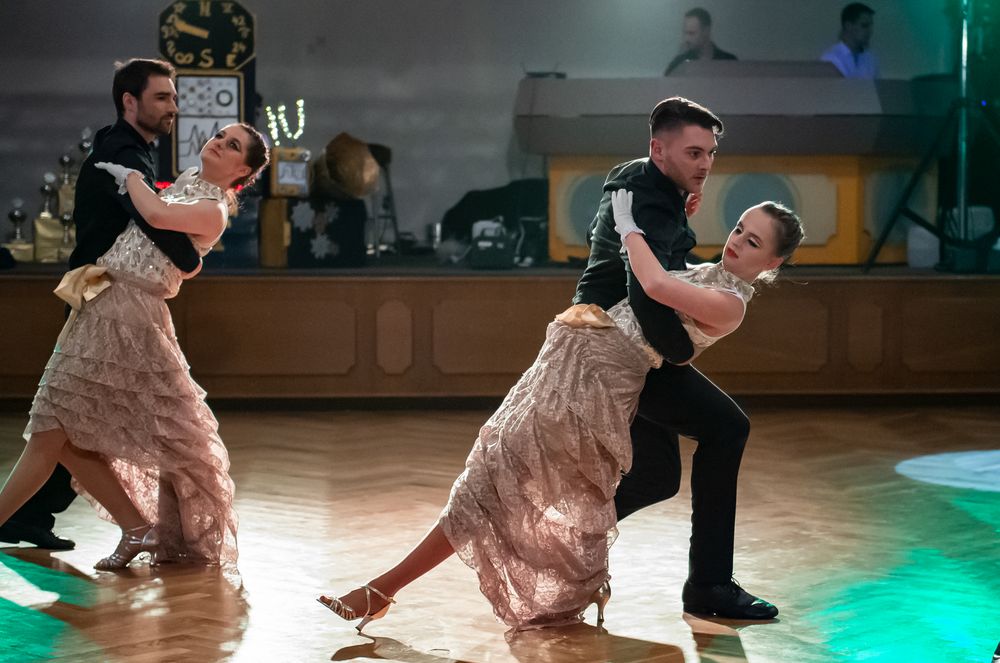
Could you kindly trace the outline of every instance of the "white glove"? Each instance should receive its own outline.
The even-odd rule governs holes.
[[[614,220],[615,220],[615,229],[620,235],[623,245],[626,237],[632,233],[646,234],[635,223],[631,210],[633,193],[624,189],[620,189],[613,192],[611,197]]]
[[[112,175],[115,179],[115,183],[119,186],[118,193],[123,194],[127,193],[126,180],[129,174],[133,172],[139,173],[139,171],[116,164],[108,162],[96,162],[95,168],[103,170]]]

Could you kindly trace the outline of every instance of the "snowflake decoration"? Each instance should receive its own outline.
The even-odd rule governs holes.
[[[295,229],[303,232],[307,232],[313,228],[313,215],[310,213],[293,213],[292,220]]]
[[[330,255],[332,246],[329,238],[325,235],[318,235],[311,240],[311,254],[317,259],[323,259]]]

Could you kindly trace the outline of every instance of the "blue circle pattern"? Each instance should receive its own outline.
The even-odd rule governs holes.
[[[563,237],[563,240],[573,244],[586,245],[590,225],[596,215],[599,202],[603,195],[604,175],[590,175],[573,183],[573,187],[569,194],[569,219],[573,238]]]
[[[787,179],[780,175],[768,173],[746,173],[730,177],[722,194],[722,213],[717,222],[726,235],[734,228],[742,213],[748,208],[768,200],[781,203],[794,209],[796,208],[796,199]]]

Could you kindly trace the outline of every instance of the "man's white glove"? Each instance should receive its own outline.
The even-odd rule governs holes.
[[[613,192],[611,197],[613,214],[615,222],[615,230],[619,233],[624,247],[625,238],[632,233],[646,234],[635,223],[631,210],[633,193],[624,189],[620,189]]]
[[[115,178],[115,182],[118,186],[118,193],[123,194],[127,193],[126,180],[129,174],[133,172],[139,173],[139,171],[116,164],[108,162],[98,162],[94,164],[95,168],[103,170],[110,174]]]

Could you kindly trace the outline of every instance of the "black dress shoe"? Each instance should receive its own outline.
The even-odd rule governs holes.
[[[684,611],[693,614],[713,615],[726,618],[750,620],[768,620],[777,616],[779,610],[774,605],[747,592],[733,580],[724,583],[704,585],[685,582],[682,593]]]
[[[50,530],[39,527],[9,521],[0,527],[0,541],[17,544],[22,541],[33,544],[39,548],[55,550],[67,550],[75,548],[75,542],[69,539],[58,537]]]

